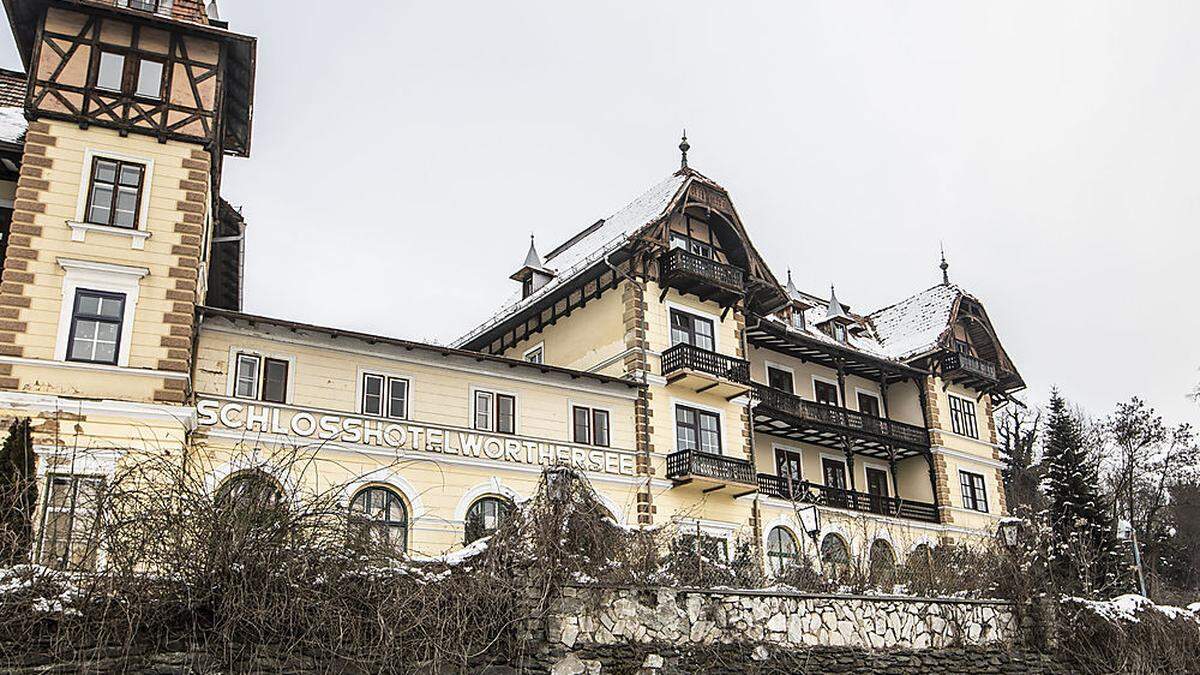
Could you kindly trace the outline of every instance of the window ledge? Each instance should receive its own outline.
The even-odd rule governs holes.
[[[151,233],[144,230],[124,228],[73,221],[66,221],[72,232],[71,241],[84,242],[87,232],[93,231],[120,236],[125,236],[130,238],[131,249],[144,249],[146,239],[150,237]]]

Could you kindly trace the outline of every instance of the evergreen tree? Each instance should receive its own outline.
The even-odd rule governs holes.
[[[8,435],[0,449],[0,564],[14,564],[28,561],[32,542],[32,515],[36,499],[36,486],[34,474],[34,456],[30,439],[29,419],[16,419],[10,426]]]
[[[1098,492],[1099,479],[1094,459],[1086,444],[1082,421],[1068,409],[1066,402],[1055,388],[1051,394],[1043,451],[1046,518],[1051,530],[1052,552],[1051,570],[1063,592],[1087,595],[1104,594],[1115,589],[1123,578],[1124,556],[1116,538],[1111,517]]]

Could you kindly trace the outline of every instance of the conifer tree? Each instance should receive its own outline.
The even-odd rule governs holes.
[[[19,419],[12,422],[6,439],[0,447],[0,564],[10,564],[26,562],[31,551],[32,537],[32,514],[36,499],[36,485],[34,477],[34,456],[29,436],[30,428],[28,419]]]
[[[1096,596],[1113,591],[1122,577],[1123,555],[1116,537],[1111,517],[1099,494],[1099,482],[1095,459],[1087,446],[1081,421],[1068,407],[1056,388],[1051,395],[1043,452],[1045,472],[1046,519],[1050,527],[1053,550],[1051,569],[1063,592]]]

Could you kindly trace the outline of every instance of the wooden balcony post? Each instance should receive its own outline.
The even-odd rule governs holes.
[[[853,440],[848,436],[843,435],[842,439],[845,449],[845,454],[847,469],[849,476],[849,483],[851,508],[857,509],[857,495],[853,453]]]
[[[899,510],[900,498],[898,484],[898,478],[896,472],[897,461],[896,459],[895,446],[888,445],[889,461],[889,471],[891,479],[893,492],[893,502],[895,506],[895,511],[894,515],[899,515]]]
[[[942,519],[938,485],[937,474],[933,456],[931,450],[926,450],[923,455],[927,462],[932,492],[934,509],[937,516],[937,522],[941,523]]]

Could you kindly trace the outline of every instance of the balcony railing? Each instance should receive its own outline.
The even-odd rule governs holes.
[[[685,480],[695,478],[701,478],[720,482],[733,483],[752,486],[756,484],[754,468],[751,461],[693,450],[681,450],[667,455],[667,478],[673,480]]]
[[[725,289],[740,293],[745,289],[745,277],[740,269],[728,264],[716,262],[713,258],[707,258],[683,249],[671,249],[662,258],[662,274],[667,280],[688,279],[707,282]]]
[[[696,347],[686,343],[680,343],[664,351],[661,358],[662,376],[669,377],[672,373],[688,370],[709,375],[719,379],[745,385],[750,385],[750,376],[749,363],[744,360]]]
[[[836,406],[805,400],[796,395],[755,383],[754,390],[760,405],[801,421],[868,435],[886,440],[924,447],[930,445],[927,431],[921,427],[878,417]]]
[[[935,504],[873,494],[816,484],[805,481],[790,481],[785,477],[760,472],[757,476],[758,492],[762,495],[792,501],[811,503],[854,511],[935,523],[939,522]]]
[[[941,363],[943,371],[949,373],[957,371],[969,376],[993,382],[998,380],[997,366],[972,355],[959,352],[953,352],[943,356]]]

